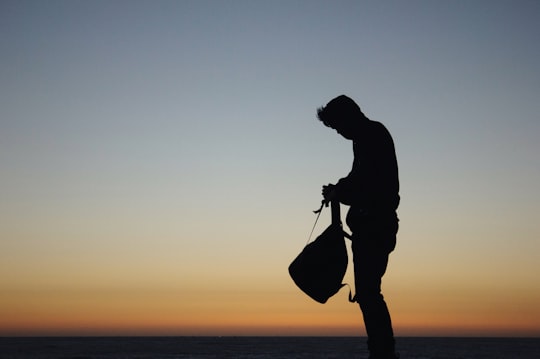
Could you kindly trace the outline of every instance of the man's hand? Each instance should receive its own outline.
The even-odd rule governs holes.
[[[328,202],[332,201],[334,198],[336,193],[335,192],[335,188],[336,186],[332,184],[328,184],[328,185],[323,186],[322,190],[322,194],[325,201]]]

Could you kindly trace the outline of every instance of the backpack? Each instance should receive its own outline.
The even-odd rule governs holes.
[[[324,304],[331,297],[339,291],[343,286],[348,285],[342,283],[348,264],[348,256],[344,236],[351,237],[343,231],[340,216],[340,211],[339,202],[331,201],[332,219],[332,224],[327,227],[313,242],[307,244],[301,252],[292,262],[288,268],[289,274],[297,286],[305,293],[317,302]],[[322,210],[322,205],[318,212]]]

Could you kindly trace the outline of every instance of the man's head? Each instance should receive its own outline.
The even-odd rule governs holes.
[[[367,119],[357,104],[350,98],[344,95],[341,95],[331,100],[326,106],[317,109],[317,117],[325,125],[334,129],[345,138],[349,139],[353,139],[355,134],[358,130],[360,125]]]

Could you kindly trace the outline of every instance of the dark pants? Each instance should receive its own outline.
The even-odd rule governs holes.
[[[394,338],[390,315],[385,301],[381,292],[381,280],[387,268],[389,254],[393,251],[396,243],[396,235],[398,227],[397,221],[383,226],[370,224],[358,225],[353,229],[352,246],[354,264],[356,297],[361,309],[368,338],[368,347],[372,358],[385,358],[393,356],[395,347]]]

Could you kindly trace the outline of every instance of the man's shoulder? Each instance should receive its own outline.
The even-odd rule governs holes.
[[[382,130],[386,130],[386,128],[384,124],[378,121],[373,121],[375,120],[368,119],[367,122],[368,126],[373,129]]]
[[[389,137],[390,135],[389,131],[388,130],[385,125],[380,122],[371,120],[367,120],[369,121],[366,124],[367,132],[366,130],[366,135],[373,138],[374,137]]]

